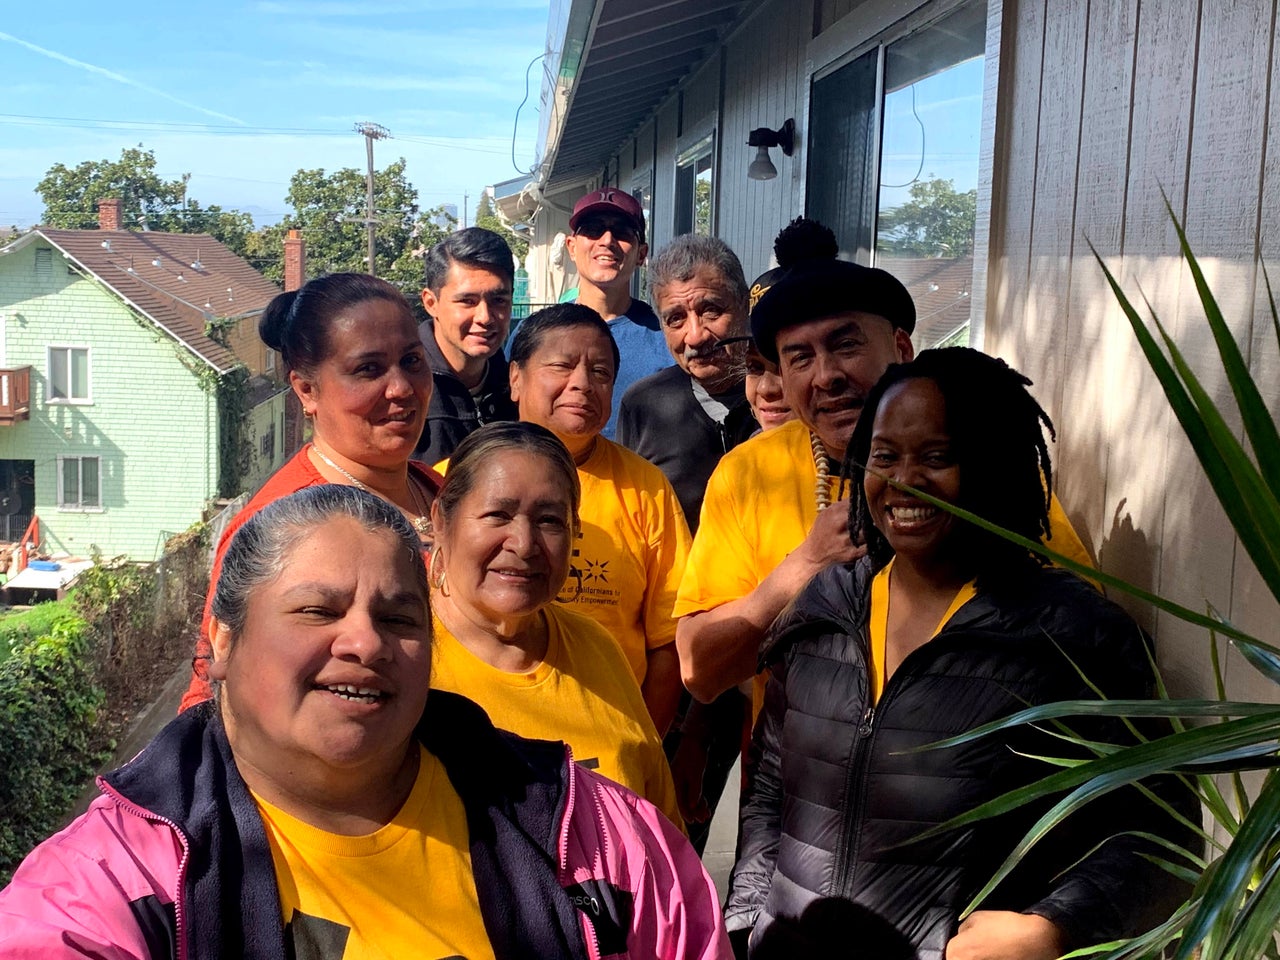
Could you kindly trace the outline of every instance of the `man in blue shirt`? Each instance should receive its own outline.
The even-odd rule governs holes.
[[[619,348],[621,359],[613,395],[613,410],[602,434],[613,440],[622,395],[631,384],[673,363],[657,316],[649,305],[630,296],[631,277],[647,256],[644,216],[638,202],[622,189],[607,187],[590,192],[576,203],[569,223],[571,231],[565,246],[578,271],[578,302],[595,310],[606,320]]]

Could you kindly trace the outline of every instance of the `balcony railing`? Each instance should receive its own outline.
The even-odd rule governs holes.
[[[30,366],[0,370],[0,425],[9,425],[29,419],[30,401]]]

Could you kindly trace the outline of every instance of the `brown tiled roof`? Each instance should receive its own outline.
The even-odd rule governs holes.
[[[213,318],[259,313],[281,290],[227,248],[209,235],[127,231],[67,230],[39,227],[32,231],[52,244],[221,373],[236,365],[237,359],[230,350],[205,335],[206,323]]]
[[[934,344],[953,332],[970,318],[973,309],[970,298],[973,276],[973,260],[971,256],[956,258],[898,258],[881,254],[875,264],[898,278],[911,294],[916,307],[917,325],[912,337],[917,349]]]

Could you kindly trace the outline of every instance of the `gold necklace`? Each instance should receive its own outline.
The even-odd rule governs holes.
[[[816,477],[814,493],[817,509],[819,513],[831,504],[830,481],[830,461],[823,444],[816,434],[810,431],[810,437],[811,449],[816,470]]]
[[[411,473],[406,478],[415,509],[419,511],[416,517],[406,515],[421,540],[429,542],[433,539],[433,529],[428,510],[425,506]],[[318,457],[327,465],[339,473],[357,488],[378,495],[363,482],[331,459],[313,443],[312,448]]]

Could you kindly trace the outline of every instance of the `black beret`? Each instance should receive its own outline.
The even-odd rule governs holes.
[[[797,264],[767,289],[751,311],[750,320],[752,335],[761,354],[777,364],[776,336],[781,330],[799,324],[844,313],[859,312],[881,316],[893,326],[910,334],[916,323],[915,305],[909,293],[899,280],[886,271],[841,260],[814,260]]]
[[[786,275],[787,271],[780,267],[769,270],[757,277],[749,289],[749,309],[754,310],[756,305],[773,284]]]

